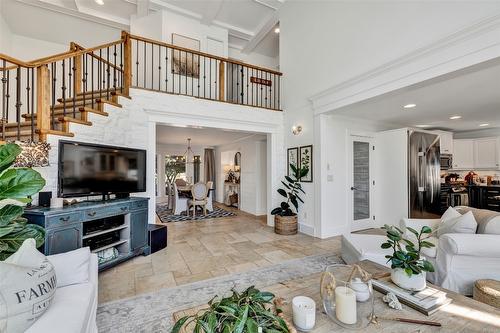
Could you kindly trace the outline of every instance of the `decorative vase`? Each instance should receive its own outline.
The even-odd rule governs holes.
[[[426,273],[422,272],[419,274],[412,274],[410,277],[403,269],[399,268],[395,268],[391,270],[391,279],[395,284],[404,289],[412,291],[420,291],[426,288]]]
[[[298,224],[297,215],[289,216],[285,216],[275,215],[275,225],[274,229],[276,234],[285,235],[292,235],[297,234],[298,230]]]
[[[320,287],[320,292],[324,310],[328,317],[337,324],[344,328],[356,330],[364,329],[369,325],[371,320],[374,316],[374,301],[371,277],[368,273],[356,265],[349,265],[336,264],[327,267],[321,278]]]

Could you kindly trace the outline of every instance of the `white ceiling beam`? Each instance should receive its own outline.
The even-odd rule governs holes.
[[[266,7],[270,8],[274,10],[278,10],[284,2],[284,0],[253,0],[253,1],[262,5]]]
[[[242,49],[242,53],[247,54],[251,53],[258,45],[273,29],[277,25],[279,21],[279,16],[278,11],[271,14],[257,30],[257,31],[254,35]]]
[[[217,0],[219,1],[214,1],[210,2],[210,6],[207,11],[203,14],[203,16],[201,20],[201,23],[207,25],[211,25],[216,18],[220,11],[222,7],[224,1],[222,0]]]
[[[150,1],[148,0],[137,0],[137,17],[144,17],[148,15],[149,13]]]

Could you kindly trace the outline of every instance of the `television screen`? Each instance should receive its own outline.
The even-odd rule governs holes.
[[[66,141],[60,141],[59,146],[59,184],[58,193],[60,197],[82,196],[98,194],[143,192],[146,191],[146,151],[142,150],[108,146]]]

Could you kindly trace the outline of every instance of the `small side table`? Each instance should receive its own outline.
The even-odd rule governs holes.
[[[148,224],[148,242],[150,246],[151,253],[154,253],[163,249],[167,247],[167,225],[152,224]]]
[[[500,309],[500,281],[489,279],[479,280],[475,281],[473,291],[473,299]]]

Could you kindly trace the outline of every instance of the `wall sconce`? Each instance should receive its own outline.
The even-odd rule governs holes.
[[[294,135],[298,135],[300,134],[302,130],[302,126],[300,125],[295,125],[293,126],[292,127],[292,132]]]

